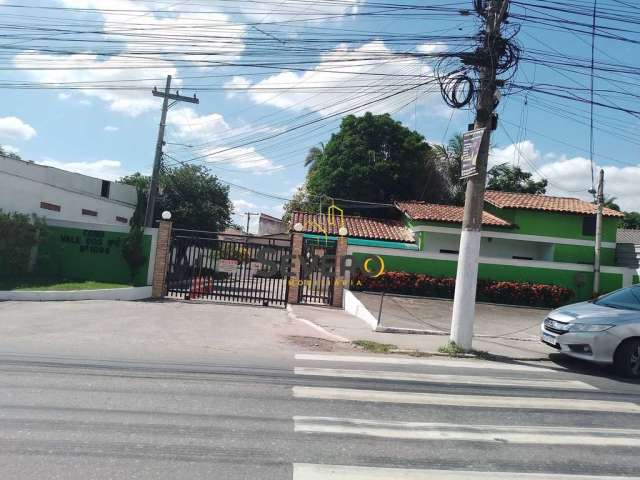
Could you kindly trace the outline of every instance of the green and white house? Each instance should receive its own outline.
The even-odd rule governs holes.
[[[485,197],[479,271],[479,278],[483,279],[538,283],[564,286],[574,291],[577,299],[588,299],[592,293],[596,206],[580,199],[527,194],[487,191]],[[402,271],[455,278],[463,212],[463,207],[415,202],[398,202],[396,205],[398,220],[381,220],[357,217],[344,217],[344,224],[348,232],[348,253],[359,261],[370,255],[380,255],[384,259],[386,271]],[[622,213],[609,209],[604,209],[601,263],[601,291],[605,292],[638,282],[638,269],[616,265],[616,231]],[[306,237],[322,236],[326,232],[330,237],[338,235],[336,222],[327,222],[327,216],[295,213],[291,224],[302,223]]]

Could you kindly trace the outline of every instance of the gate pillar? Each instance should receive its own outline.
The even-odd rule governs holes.
[[[153,276],[152,295],[153,298],[163,298],[166,294],[166,277],[169,261],[170,249],[172,222],[168,221],[160,221],[157,237],[157,243],[155,255],[155,260]]]
[[[291,266],[290,275],[288,279],[288,288],[287,303],[292,304],[299,304],[299,298],[300,285],[301,273],[301,264],[303,241],[303,234],[299,233],[292,234],[291,251]]]
[[[345,287],[345,274],[347,273],[341,270],[343,258],[347,255],[348,241],[346,236],[342,236],[337,238],[335,257],[335,276],[333,285],[334,291],[333,290],[332,306],[337,307],[342,307],[343,301],[343,291]]]

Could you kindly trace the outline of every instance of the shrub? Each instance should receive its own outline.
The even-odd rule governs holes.
[[[486,302],[527,306],[555,308],[568,303],[574,295],[573,291],[562,286],[505,281],[479,280],[477,290],[477,300]],[[403,272],[386,272],[378,278],[370,278],[358,273],[352,280],[352,289],[358,291],[372,291],[441,298],[453,298],[455,289],[455,278],[435,277],[427,275]]]
[[[44,236],[45,232],[45,226],[44,222],[35,216],[31,217],[27,215],[16,213],[5,213],[0,210],[0,275],[10,276],[21,275],[28,272],[32,248],[39,244]]]

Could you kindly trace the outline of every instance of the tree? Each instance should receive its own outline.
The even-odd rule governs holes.
[[[323,142],[320,142],[320,146],[318,147],[315,146],[310,149],[306,157],[304,162],[304,166],[309,168],[311,170],[314,166],[317,160],[323,158],[325,149],[325,146]]]
[[[624,212],[624,218],[622,222],[622,227],[628,229],[640,229],[640,212],[633,211],[631,212]]]
[[[462,163],[462,159],[464,147],[464,140],[462,134],[456,134],[451,138],[446,146],[442,145],[436,145],[434,149],[436,153],[436,160],[440,171],[447,185],[449,201],[454,204],[459,205],[463,205],[465,196],[466,184],[466,179],[461,179]]]
[[[613,209],[611,210],[621,211],[621,210],[620,206],[616,203],[617,197],[608,197],[610,198],[606,198],[603,204],[603,207]]]
[[[536,181],[532,179],[532,174],[523,170],[519,167],[506,163],[492,167],[488,172],[488,181],[487,188],[491,190],[520,193],[540,194],[544,194],[548,183],[546,179]]]
[[[18,160],[22,160],[21,156],[13,152],[10,152],[6,151],[0,144],[0,157],[5,157],[11,159]]]
[[[233,207],[229,197],[229,187],[224,185],[214,176],[210,174],[204,166],[186,165],[178,167],[163,169],[160,179],[161,194],[156,205],[155,218],[159,218],[162,211],[167,210],[172,213],[172,218],[176,227],[212,231],[221,231],[230,225]],[[149,186],[149,177],[137,173],[123,178],[119,182],[135,186],[145,192],[144,200],[146,205],[147,194]]]
[[[438,202],[446,201],[448,197],[446,185],[436,165],[435,153],[420,134],[405,127],[399,122],[393,120],[390,115],[375,115],[368,113],[360,117],[350,115],[342,119],[340,130],[334,134],[324,148],[324,155],[316,157],[312,168],[308,171],[306,186],[310,198],[346,198],[359,201],[389,203],[398,200],[412,200],[421,199]],[[353,207],[348,211],[369,215],[381,216],[385,213],[370,209],[360,209]]]

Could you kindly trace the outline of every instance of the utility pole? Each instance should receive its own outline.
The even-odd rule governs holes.
[[[171,75],[168,75],[164,92],[159,92],[155,86],[152,92],[153,96],[164,98],[155,152],[155,156],[147,203],[144,225],[147,227],[153,227],[155,206],[159,189],[159,177],[163,152],[165,127],[168,109],[178,101],[198,104],[199,102],[195,95],[192,97],[181,96],[178,91],[175,95],[170,93],[170,88],[172,79]],[[168,100],[175,101],[170,105]]]
[[[245,212],[245,215],[247,215],[247,222],[246,231],[247,235],[249,235],[249,231],[250,221],[251,216],[257,216],[261,215],[259,213]]]
[[[596,230],[595,235],[594,267],[593,292],[594,297],[598,296],[600,291],[600,280],[601,258],[602,226],[604,202],[604,170],[600,169],[599,178],[596,198],[597,204]]]
[[[472,343],[479,257],[481,238],[481,230],[491,129],[493,122],[493,113],[496,102],[497,83],[496,62],[497,58],[496,48],[497,40],[500,36],[501,25],[506,13],[509,0],[488,0],[487,4],[484,43],[482,51],[484,60],[479,67],[479,88],[474,129],[485,129],[477,160],[477,174],[469,178],[467,185],[458,261],[450,340],[466,350],[472,349]]]

